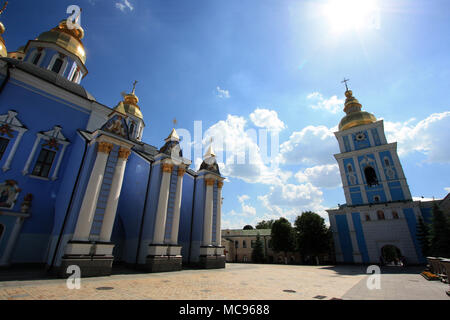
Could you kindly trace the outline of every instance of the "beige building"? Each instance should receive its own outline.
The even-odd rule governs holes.
[[[222,244],[225,248],[226,262],[252,262],[252,253],[257,237],[258,232],[263,245],[264,255],[267,263],[285,263],[289,264],[296,263],[300,263],[300,255],[297,253],[288,253],[286,259],[284,252],[274,252],[271,245],[271,229],[257,229],[251,230],[233,229],[235,230],[226,229],[222,231]]]

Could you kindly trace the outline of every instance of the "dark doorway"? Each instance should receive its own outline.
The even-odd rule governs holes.
[[[378,185],[378,181],[376,173],[373,167],[372,167],[369,166],[364,169],[364,172],[367,184],[370,186]]]
[[[400,249],[393,245],[386,245],[381,248],[382,260],[383,264],[389,266],[403,266],[404,264],[404,259],[401,253]]]

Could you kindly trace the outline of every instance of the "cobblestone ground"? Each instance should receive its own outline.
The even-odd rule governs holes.
[[[305,266],[283,265],[227,264],[226,269],[214,270],[184,270],[180,272],[149,274],[118,274],[107,277],[90,278],[82,279],[80,290],[69,290],[66,285],[66,281],[60,279],[0,281],[0,300],[25,300],[48,299],[80,300],[91,299],[121,300],[150,299],[156,300],[171,299],[201,300],[206,299],[229,300],[244,299],[253,300],[265,299],[272,300],[301,299],[326,300],[335,298],[342,299],[449,299],[444,290],[449,290],[448,285],[434,281],[427,281],[419,274],[421,269],[408,269],[402,272],[390,271],[381,277],[381,290],[368,290],[366,285],[367,277],[366,270],[360,266]],[[5,280],[5,272],[0,279]]]

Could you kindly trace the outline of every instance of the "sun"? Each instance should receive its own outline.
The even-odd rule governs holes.
[[[340,33],[349,30],[360,30],[364,28],[372,28],[377,27],[379,18],[379,11],[376,0],[329,0],[324,6],[324,14],[328,21],[333,32]]]

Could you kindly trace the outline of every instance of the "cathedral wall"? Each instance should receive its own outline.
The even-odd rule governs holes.
[[[122,246],[123,247],[121,260],[130,263],[135,263],[141,228],[142,218],[145,208],[145,200],[147,196],[147,189],[149,181],[150,171],[150,162],[137,154],[132,152],[128,159],[121,191],[119,201],[113,233],[112,242],[115,243],[119,240],[123,241]],[[119,236],[125,239],[118,239],[114,237],[120,233],[116,230],[120,228],[120,220],[122,221],[124,233]]]
[[[339,240],[340,245],[343,256],[344,261],[342,262],[349,263],[353,263],[353,250],[347,218],[346,214],[336,214],[335,217],[336,224]]]
[[[196,187],[194,208],[193,221],[193,226],[191,244],[191,262],[197,262],[200,254],[200,246],[202,245],[203,235],[204,210],[205,202],[206,191],[205,180],[202,178],[196,178]]]
[[[56,200],[72,149],[71,143],[67,148],[62,159],[56,180],[41,178],[34,178],[30,176],[41,148],[37,149],[28,170],[28,174],[24,176],[21,172],[24,168],[37,137],[37,132],[49,131],[56,125],[61,126],[63,135],[72,142],[76,139],[77,134],[76,129],[84,127],[89,115],[69,106],[65,102],[36,90],[32,91],[24,88],[22,83],[14,81],[14,83],[8,82],[0,96],[0,114],[4,114],[13,109],[18,113],[17,117],[28,130],[24,134],[19,144],[11,164],[11,169],[1,174],[0,182],[11,179],[17,182],[21,192],[12,211],[18,212],[24,196],[29,193],[33,194],[32,209],[32,216],[24,221],[21,233],[18,239],[13,257],[13,262],[44,262],[50,234],[52,232]],[[50,178],[56,166],[56,160],[62,151],[61,145],[58,150],[49,175]],[[6,152],[0,163],[2,166],[10,151],[13,143],[10,143]]]
[[[180,213],[180,224],[179,229],[178,242],[182,247],[181,253],[183,257],[183,262],[188,262],[190,246],[191,229],[191,225],[193,216],[193,211],[194,189],[195,177],[187,173],[186,173],[183,179],[182,195],[182,199]]]

